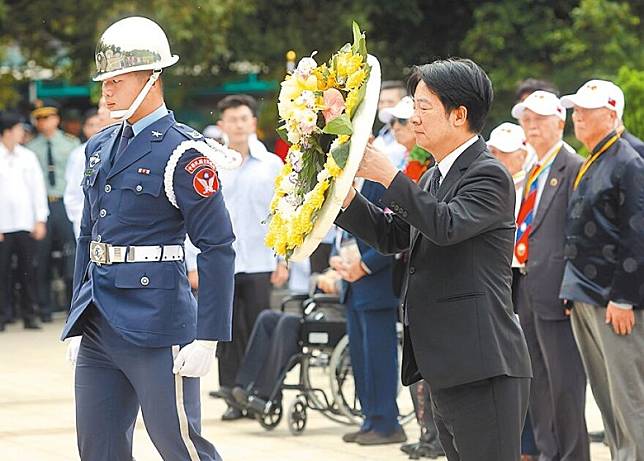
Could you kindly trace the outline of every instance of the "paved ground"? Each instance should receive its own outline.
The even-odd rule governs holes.
[[[8,331],[0,334],[0,455],[1,461],[67,461],[78,460],[75,442],[73,391],[73,369],[65,361],[65,345],[56,340],[63,324],[59,319],[39,332],[25,331],[16,326],[9,326]],[[407,460],[397,446],[366,448],[344,443],[339,439],[348,428],[332,422],[313,412],[310,416],[305,433],[297,438],[290,434],[284,421],[272,432],[264,431],[257,422],[249,420],[224,424],[218,419],[223,410],[222,402],[207,397],[207,391],[216,387],[216,372],[202,382],[204,426],[204,434],[215,444],[226,461],[262,459],[283,461],[328,460]],[[137,461],[158,461],[160,458],[148,438],[141,420],[136,426],[134,453]],[[589,429],[594,430],[602,428],[597,408],[590,402],[587,408]],[[608,461],[610,457],[607,448],[601,445],[592,444],[592,461]],[[419,431],[413,422],[405,426],[409,437],[416,437]],[[294,396],[287,395],[285,401],[289,404]]]

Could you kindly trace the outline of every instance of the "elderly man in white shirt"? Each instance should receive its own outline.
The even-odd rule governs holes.
[[[18,275],[21,287],[21,315],[26,329],[38,329],[36,301],[33,296],[36,291],[35,281],[34,260],[36,249],[36,240],[42,240],[46,234],[46,223],[49,212],[45,183],[40,165],[35,154],[18,143],[25,136],[21,118],[16,114],[4,111],[0,116],[0,211],[0,277],[0,331],[4,330],[5,323],[13,317],[7,299],[10,278],[11,260],[13,253],[18,257]]]

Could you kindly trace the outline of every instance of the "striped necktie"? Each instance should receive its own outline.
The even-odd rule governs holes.
[[[517,219],[517,230],[514,251],[517,261],[521,264],[525,264],[528,258],[528,241],[532,227],[532,225],[538,188],[538,181],[535,179],[539,172],[539,164],[535,164],[529,173],[527,183],[529,185],[523,199]]]

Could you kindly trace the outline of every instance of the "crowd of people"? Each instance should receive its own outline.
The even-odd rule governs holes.
[[[588,382],[603,418],[605,438],[614,459],[622,461],[644,459],[644,380],[642,376],[644,264],[644,143],[628,132],[621,121],[628,105],[620,88],[610,81],[590,80],[575,93],[561,97],[555,87],[547,81],[527,79],[518,87],[516,104],[507,112],[517,123],[505,122],[492,130],[486,145],[514,179],[516,234],[512,263],[512,302],[528,346],[532,377],[522,450],[524,459],[590,461],[589,438],[585,421],[586,386]],[[264,399],[297,344],[298,318],[270,311],[272,289],[286,285],[292,293],[322,292],[337,295],[345,307],[352,365],[364,422],[357,431],[343,435],[344,442],[371,445],[407,442],[407,435],[398,422],[398,338],[395,323],[408,321],[398,310],[408,281],[408,251],[388,257],[336,226],[307,262],[286,264],[264,245],[265,221],[282,160],[257,138],[257,101],[248,95],[228,95],[218,102],[216,123],[202,131],[243,155],[240,169],[220,170],[218,177],[235,236],[232,341],[217,343],[219,388],[210,393],[229,402],[221,420],[236,421],[251,414],[244,408],[250,394]],[[52,272],[65,285],[64,300],[71,301],[75,239],[80,235],[85,197],[81,185],[96,166],[86,152],[87,140],[112,122],[103,99],[97,109],[85,113],[80,139],[60,129],[60,109],[54,101],[38,101],[30,115],[34,137],[29,139],[25,118],[12,111],[0,112],[0,332],[6,324],[21,320],[26,329],[37,329],[61,308],[52,294]],[[394,166],[415,183],[435,164],[430,153],[417,146],[415,128],[418,108],[403,82],[387,81],[381,87],[377,129],[368,148],[385,154]],[[409,387],[421,430],[419,440],[401,447],[411,457],[436,458],[455,447],[442,447],[433,414],[436,409],[428,384],[421,380]],[[193,291],[199,287],[199,252],[189,240],[185,242],[188,277]],[[367,199],[378,206],[386,188],[375,182],[357,179],[354,187]],[[564,138],[566,121],[571,116],[576,140],[589,152],[584,160]],[[395,205],[386,213],[407,213]]]

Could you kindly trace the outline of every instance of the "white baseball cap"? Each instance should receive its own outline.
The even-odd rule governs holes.
[[[540,115],[544,116],[557,115],[565,122],[566,116],[566,110],[557,96],[553,93],[541,90],[537,90],[529,95],[525,100],[515,105],[512,109],[511,114],[514,118],[519,119],[524,110],[528,109]]]
[[[395,106],[382,109],[383,114],[386,114],[392,121],[394,117],[395,118],[406,120],[411,118],[414,113],[414,105],[413,98],[409,96],[404,96]]]
[[[608,108],[615,111],[621,120],[624,109],[624,95],[621,89],[612,82],[604,80],[591,80],[578,89],[575,94],[563,96],[561,100],[564,107],[569,108],[576,106],[587,109]]]
[[[520,126],[509,122],[505,122],[498,126],[490,133],[490,137],[487,143],[488,146],[493,147],[505,153],[509,153],[514,152],[520,149],[526,149],[524,131]]]

